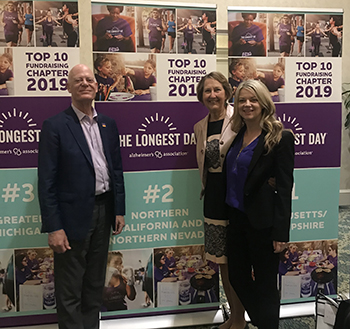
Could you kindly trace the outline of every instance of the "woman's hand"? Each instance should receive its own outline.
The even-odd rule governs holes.
[[[279,253],[284,250],[287,244],[288,243],[284,242],[273,241],[274,253]]]

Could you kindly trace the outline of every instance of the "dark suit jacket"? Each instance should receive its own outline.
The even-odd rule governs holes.
[[[256,229],[272,228],[272,240],[284,242],[289,241],[289,236],[291,212],[291,202],[293,183],[294,157],[294,135],[289,131],[283,131],[281,141],[272,150],[269,154],[266,154],[266,150],[264,146],[265,131],[264,130],[259,138],[258,143],[254,151],[252,159],[248,169],[248,173],[244,188],[244,204],[245,212],[252,226]],[[232,144],[232,145],[241,140],[246,128],[242,128]],[[276,183],[276,187],[272,188],[267,181],[272,177],[275,177]]]
[[[64,229],[69,239],[80,240],[85,238],[90,227],[95,199],[95,174],[91,155],[80,123],[73,109],[69,107],[68,109],[46,120],[43,124],[41,132],[39,145],[38,186],[39,197],[42,219],[42,232],[52,232],[60,229]],[[124,184],[119,142],[119,135],[115,121],[101,114],[98,114],[98,124],[111,178],[111,187],[114,199],[114,215],[125,215],[125,199]],[[110,221],[111,227],[115,226],[115,217],[111,216]]]

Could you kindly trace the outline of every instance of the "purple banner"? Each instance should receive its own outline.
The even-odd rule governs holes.
[[[141,107],[131,102],[118,103],[100,103],[96,104],[97,111],[108,115],[116,120],[120,135],[124,171],[140,171],[159,170],[188,169],[197,168],[195,149],[195,140],[193,130],[194,124],[201,119],[208,113],[206,108],[198,102],[144,102]]]
[[[38,149],[39,136],[43,121],[47,118],[62,111],[70,105],[70,98],[66,97],[38,97],[34,98],[30,97],[1,97],[0,120],[0,158],[1,168],[33,168],[37,167]]]
[[[284,125],[286,129],[291,129],[295,135],[295,168],[309,168],[340,167],[341,139],[341,103],[312,103],[282,104],[276,104],[277,110],[277,115]]]
[[[142,103],[142,109],[131,102],[117,103],[108,102],[96,104],[96,110],[115,119],[117,123],[120,134],[124,171],[141,171],[197,168],[195,153],[195,140],[193,130],[193,125],[207,114],[207,109],[201,104],[197,102],[148,102]],[[341,131],[338,127],[341,123],[341,103],[307,103],[290,104],[280,103],[276,105],[278,116],[287,129],[291,129],[295,135],[295,168],[303,168],[340,167],[340,149]],[[67,108],[70,104],[70,99],[66,97],[48,97],[36,98],[35,108],[27,108],[34,98],[25,98],[7,97],[1,99],[0,120],[0,154],[1,168],[35,168],[37,164],[37,159],[39,135],[42,124],[45,119]]]

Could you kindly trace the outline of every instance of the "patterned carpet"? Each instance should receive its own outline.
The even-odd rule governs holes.
[[[338,252],[338,273],[339,293],[349,296],[350,276],[350,206],[343,206],[339,208],[339,229]],[[315,322],[314,317],[302,317],[300,318],[281,319],[279,327],[281,329],[315,329]],[[211,325],[186,327],[188,329],[209,329],[213,326]],[[227,302],[221,286],[220,296],[221,302]],[[257,328],[250,324],[249,329]],[[180,328],[173,328],[176,329],[182,329]]]

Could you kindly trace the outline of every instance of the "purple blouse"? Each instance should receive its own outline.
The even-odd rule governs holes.
[[[248,174],[248,170],[254,151],[259,139],[259,136],[247,146],[242,150],[241,149],[243,141],[243,134],[242,138],[233,145],[227,154],[226,159],[227,188],[226,191],[226,203],[231,207],[236,208],[245,213],[244,204],[244,187],[246,179]]]

